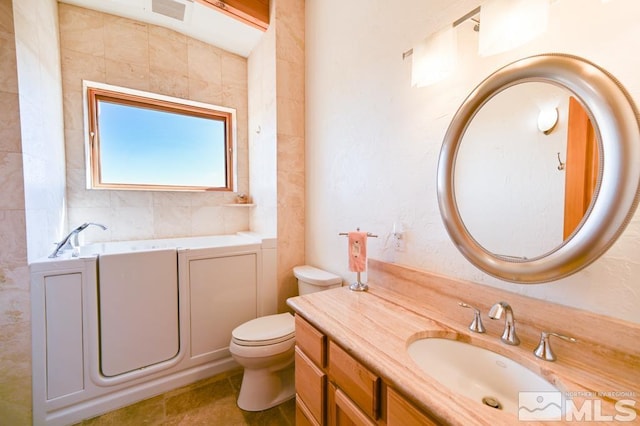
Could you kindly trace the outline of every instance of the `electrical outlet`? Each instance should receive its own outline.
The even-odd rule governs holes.
[[[405,235],[402,225],[398,223],[394,222],[392,231],[391,236],[393,248],[396,251],[405,251]]]

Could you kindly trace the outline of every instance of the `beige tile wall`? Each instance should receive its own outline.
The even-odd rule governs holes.
[[[277,235],[277,135],[276,119],[277,115],[276,91],[275,25],[270,26],[248,58],[249,114],[250,174],[250,184],[256,207],[252,210],[251,221],[251,230],[273,237]]]
[[[304,264],[305,260],[305,26],[305,3],[301,0],[276,0],[275,5],[275,18],[276,40],[275,52],[276,56],[277,147],[277,182],[278,248],[278,289],[279,311],[287,310],[286,299],[297,294],[297,282],[292,273],[293,266]]]
[[[14,16],[12,0],[0,0],[0,242],[0,325],[0,422],[4,424],[31,424],[31,387],[29,285],[28,278],[23,169],[22,166],[23,158],[22,154],[15,35],[13,21]]]
[[[231,208],[222,206],[235,200],[235,193],[224,192],[211,193],[90,190],[85,189],[84,143],[82,97],[82,79],[90,80],[235,108],[237,112],[238,158],[238,192],[249,192],[247,133],[247,66],[246,59],[168,29],[61,3],[59,9],[65,120],[69,227],[73,227],[86,221],[96,221],[108,226],[109,230],[87,229],[85,240],[98,241],[160,238],[232,233],[249,229],[249,210],[245,208]]]
[[[24,186],[27,232],[28,261],[32,261],[50,254],[54,242],[59,240],[63,232],[66,218],[64,212],[66,185],[64,157],[64,137],[59,38],[56,0],[26,0],[14,2],[14,21],[16,37],[17,65],[19,80],[20,120],[22,139],[23,166],[25,179]]]
[[[258,204],[251,217],[251,226],[255,231],[278,237],[278,263],[277,267],[278,295],[278,308],[280,312],[288,310],[285,299],[297,294],[297,284],[292,271],[293,267],[305,263],[305,107],[305,77],[304,22],[305,6],[303,0],[271,0],[271,22],[269,28],[249,57],[249,94],[250,116],[249,120],[251,160],[251,186]]]

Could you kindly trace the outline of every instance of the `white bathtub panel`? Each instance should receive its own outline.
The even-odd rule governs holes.
[[[177,253],[175,249],[101,255],[98,260],[99,270],[100,349],[101,371],[104,376],[114,376],[158,363],[173,358],[179,352]]]
[[[232,330],[239,325],[257,316],[257,257],[255,253],[248,254],[193,260],[189,261],[190,287],[191,334],[191,358],[218,352],[221,356],[228,356],[228,347],[230,342]]]
[[[48,276],[44,277],[45,301],[46,336],[46,377],[47,399],[52,399],[83,390],[84,386],[83,363],[82,294],[82,277],[80,273],[65,274]]]

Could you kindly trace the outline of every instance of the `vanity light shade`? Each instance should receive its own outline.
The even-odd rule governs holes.
[[[549,0],[489,0],[480,7],[479,56],[488,56],[504,52],[522,45],[543,33],[547,29],[549,10]]]
[[[456,61],[457,47],[457,41],[456,32],[453,26],[451,25],[428,37],[420,43],[413,47],[412,62],[412,87],[420,87],[433,84],[446,78],[454,69]]]

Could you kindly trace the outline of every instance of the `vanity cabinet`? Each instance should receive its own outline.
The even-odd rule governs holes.
[[[396,426],[423,426],[436,425],[436,422],[393,389],[385,385],[381,379],[358,360],[300,316],[296,315],[296,339],[295,362],[296,397],[296,426],[373,426],[377,425]]]
[[[325,372],[327,349],[327,337],[316,329],[300,316],[296,314],[295,319],[296,340],[295,357],[296,418],[296,425],[327,425],[327,376]]]

